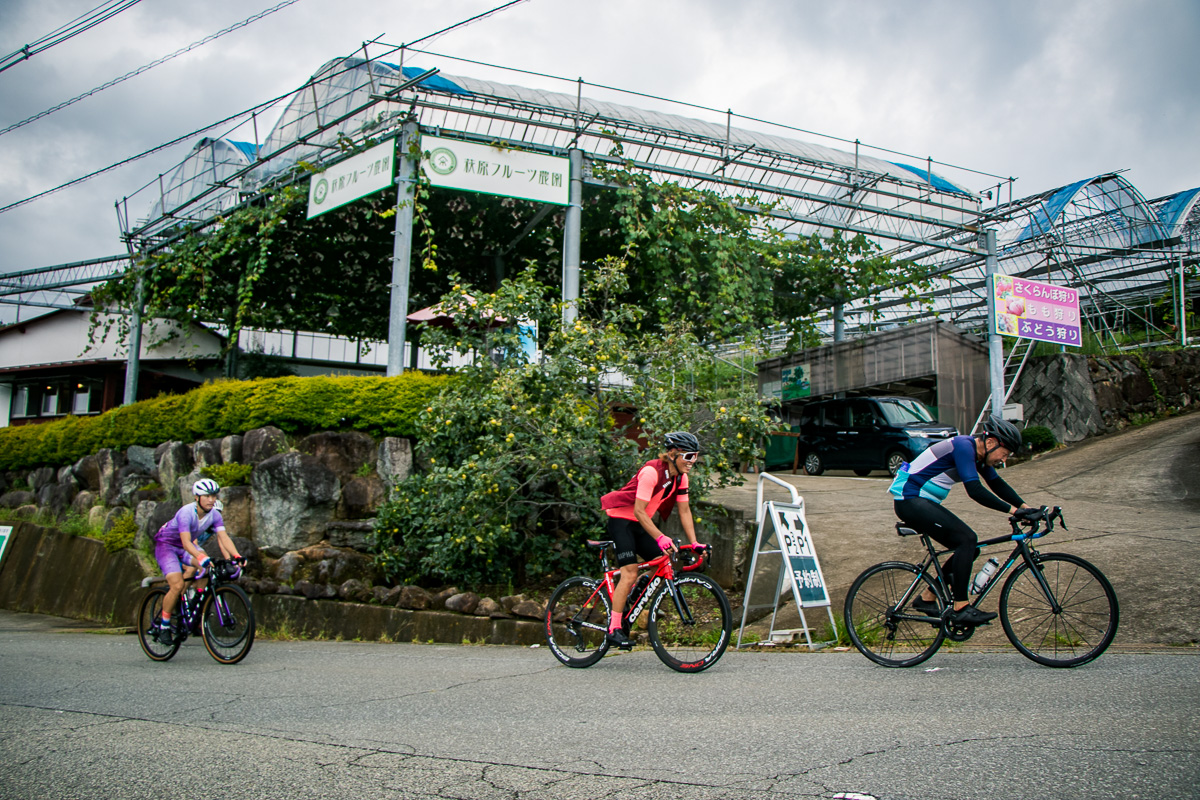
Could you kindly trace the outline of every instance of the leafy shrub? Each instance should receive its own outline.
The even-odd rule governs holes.
[[[1057,439],[1051,430],[1045,426],[1031,426],[1023,430],[1023,441],[1029,447],[1032,452],[1037,452],[1052,449],[1058,445]]]
[[[134,542],[137,531],[136,523],[132,514],[126,514],[118,518],[110,530],[101,537],[107,552],[113,553],[132,546]]]
[[[24,469],[44,465],[68,464],[103,448],[124,449],[131,445],[153,446],[172,439],[187,442],[236,434],[271,424],[289,433],[305,433],[317,430],[360,430],[375,436],[413,436],[418,414],[452,378],[410,371],[397,377],[361,377],[339,376],[291,377],[245,381],[224,380],[207,383],[183,395],[165,395],[108,411],[96,417],[69,417],[48,423],[0,428],[0,469]]]
[[[215,480],[221,487],[245,485],[249,483],[249,478],[255,466],[233,462],[208,465],[201,469],[201,475]]]
[[[561,574],[595,567],[582,542],[602,535],[604,523],[599,497],[624,485],[642,463],[658,455],[657,441],[669,430],[690,429],[700,437],[705,455],[691,472],[691,501],[701,499],[705,490],[737,480],[736,463],[754,459],[769,427],[754,386],[722,393],[689,390],[688,364],[711,359],[686,328],[631,334],[641,313],[632,306],[604,302],[624,289],[623,265],[609,262],[595,271],[576,323],[563,330],[558,306],[549,299],[558,291],[538,283],[529,271],[488,297],[458,285],[442,302],[463,323],[457,332],[426,331],[425,344],[475,359],[423,410],[418,421],[417,472],[395,486],[376,517],[372,539],[379,567],[388,578],[441,583],[537,585]],[[540,364],[526,363],[521,354],[518,333],[488,323],[524,317],[538,320],[547,335]],[[652,445],[643,453],[614,421],[612,408],[636,409],[634,422]]]
[[[73,510],[66,512],[63,519],[57,526],[60,531],[69,535],[76,536],[88,536],[99,538],[99,531],[92,528],[89,524],[87,517]]]

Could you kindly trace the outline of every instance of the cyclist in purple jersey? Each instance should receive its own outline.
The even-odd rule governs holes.
[[[178,619],[173,620],[172,615],[183,589],[186,578],[206,569],[210,560],[201,548],[214,534],[223,556],[228,559],[241,558],[234,543],[227,533],[220,512],[216,507],[219,485],[211,479],[201,479],[192,486],[196,502],[186,505],[155,534],[155,555],[169,588],[163,599],[159,641],[169,646],[177,632]],[[196,580],[195,586],[198,592],[206,585],[206,579]]]
[[[952,621],[977,626],[996,617],[996,613],[984,612],[968,603],[968,593],[973,563],[978,554],[978,536],[962,520],[941,505],[953,485],[961,482],[971,499],[986,507],[1012,515],[1029,507],[994,469],[1020,448],[1023,436],[1015,426],[993,414],[984,425],[985,433],[974,436],[962,435],[934,444],[899,470],[890,488],[897,516],[906,524],[953,551],[942,566],[953,596]],[[913,606],[924,614],[937,615],[936,597],[926,588]]]

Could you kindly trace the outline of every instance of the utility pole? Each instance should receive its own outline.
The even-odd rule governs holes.
[[[563,277],[562,298],[563,302],[562,319],[564,328],[574,322],[578,315],[578,303],[580,295],[580,252],[583,178],[582,171],[583,165],[582,150],[573,147],[569,152],[570,166],[569,202],[565,215],[563,246]]]
[[[996,330],[996,315],[994,283],[993,276],[999,272],[998,263],[996,234],[995,230],[984,230],[981,235],[986,250],[987,304],[989,319],[988,353],[989,359],[990,393],[992,413],[1002,417],[1005,393],[1003,355],[1003,339]]]
[[[419,133],[417,121],[411,117],[404,123],[397,151],[398,173],[395,181],[397,188],[397,211],[395,217],[388,337],[387,377],[399,375],[404,371],[404,352],[409,298],[411,257],[416,175],[417,166],[410,157],[409,150]]]

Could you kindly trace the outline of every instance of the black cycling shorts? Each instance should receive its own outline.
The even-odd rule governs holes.
[[[608,538],[615,542],[616,556],[618,566],[624,566],[655,558],[663,554],[654,537],[647,532],[639,522],[617,517],[609,517],[607,526]]]

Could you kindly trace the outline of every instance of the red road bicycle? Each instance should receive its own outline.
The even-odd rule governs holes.
[[[639,564],[639,578],[630,593],[622,621],[626,636],[645,614],[645,629],[655,653],[668,667],[681,672],[700,672],[717,663],[728,645],[733,625],[730,604],[720,585],[702,573],[712,545],[694,545]],[[599,580],[578,575],[561,582],[552,595],[546,609],[546,636],[552,652],[566,666],[576,668],[590,667],[603,657],[611,645],[606,639],[613,591],[620,577],[620,570],[609,569],[608,550],[615,542],[589,540],[586,546],[599,551],[603,575]]]

